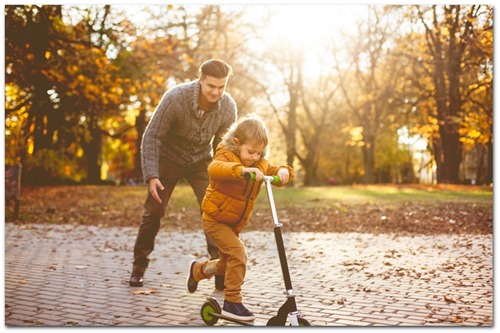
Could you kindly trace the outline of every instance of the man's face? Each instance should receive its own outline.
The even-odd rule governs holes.
[[[211,104],[215,103],[221,97],[225,90],[228,79],[228,77],[220,79],[210,76],[203,76],[200,78],[201,94],[200,98],[203,98],[207,102]]]

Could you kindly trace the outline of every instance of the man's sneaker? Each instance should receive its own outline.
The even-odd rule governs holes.
[[[193,268],[196,263],[196,260],[193,260],[189,263],[188,268],[188,269],[186,281],[186,289],[189,293],[193,293],[197,290],[198,282],[194,279],[193,272]]]
[[[255,318],[254,314],[247,309],[242,303],[238,303],[230,302],[224,299],[224,303],[222,311],[222,315],[238,320],[243,321],[251,321],[255,320]]]
[[[143,285],[144,280],[143,277],[144,273],[138,272],[132,272],[132,273],[129,280],[129,285],[133,287],[142,287]]]
[[[215,275],[215,286],[216,290],[223,291],[225,287],[224,283],[225,279],[225,276],[223,275]]]

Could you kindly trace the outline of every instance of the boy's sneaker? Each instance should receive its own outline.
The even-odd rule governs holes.
[[[193,272],[193,268],[196,263],[196,260],[193,260],[189,263],[188,268],[188,269],[186,281],[186,289],[189,293],[193,293],[197,290],[198,282],[194,279]]]
[[[238,320],[243,321],[251,321],[255,320],[255,318],[254,314],[247,309],[242,303],[238,303],[230,302],[224,299],[224,303],[222,311],[222,315]]]

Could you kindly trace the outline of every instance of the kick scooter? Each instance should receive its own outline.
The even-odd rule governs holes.
[[[284,292],[287,298],[285,302],[278,311],[277,315],[268,320],[267,326],[285,326],[288,318],[291,326],[312,326],[305,318],[301,317],[297,309],[295,298],[287,262],[283,240],[281,230],[282,225],[278,220],[271,184],[276,183],[280,181],[278,176],[264,176],[264,181],[272,215],[274,227],[274,232],[286,290]],[[234,319],[221,314],[221,307],[216,298],[211,297],[207,297],[207,301],[203,305],[200,312],[203,320],[207,325],[212,326],[216,324],[219,319],[222,319],[246,326],[254,326],[252,322],[247,322]],[[255,174],[246,173],[244,179],[255,181]]]

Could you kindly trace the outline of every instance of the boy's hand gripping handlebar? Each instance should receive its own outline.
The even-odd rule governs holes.
[[[267,176],[265,175],[263,179],[266,182],[274,183],[278,183],[280,182],[280,178],[276,175],[271,176]],[[254,173],[247,173],[244,175],[244,179],[247,180],[255,181],[256,179],[256,174]]]
[[[280,182],[280,178],[276,175],[272,176],[264,176],[263,180],[264,180],[267,193],[271,211],[272,215],[272,217],[275,228],[281,228],[282,224],[278,221],[278,218],[274,200],[271,183],[278,183]],[[247,173],[243,176],[248,182],[248,180],[255,181],[255,177],[256,177],[255,173]]]

